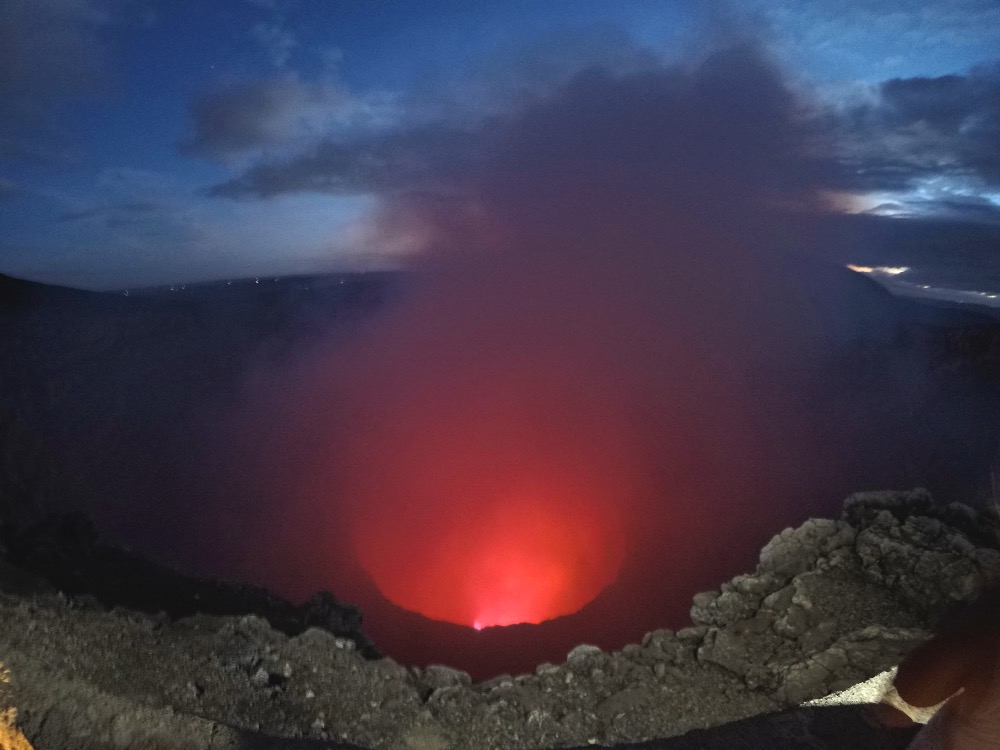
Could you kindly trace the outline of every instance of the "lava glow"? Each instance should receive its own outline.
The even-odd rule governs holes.
[[[339,412],[339,440],[328,453],[340,459],[329,467],[329,486],[342,503],[355,560],[389,601],[430,618],[475,627],[539,622],[577,611],[618,578],[646,490],[642,449],[633,414],[609,396],[615,389],[600,358],[580,361],[600,327],[586,325],[555,340],[546,314],[501,314],[510,303],[497,268],[476,266],[438,283],[431,293],[419,296],[351,352],[352,369],[338,382],[338,389],[349,396],[350,409]],[[474,302],[455,316],[450,306],[474,291]],[[534,308],[535,298],[523,293],[518,303]]]
[[[522,623],[536,623],[578,610],[615,579],[625,556],[620,521],[612,506],[606,507],[583,496],[580,500],[548,490],[526,491],[462,509],[456,501],[445,500],[445,508],[430,512],[417,505],[396,509],[403,517],[391,525],[374,518],[356,528],[355,541],[360,561],[388,600],[430,618],[468,625],[475,628]]]

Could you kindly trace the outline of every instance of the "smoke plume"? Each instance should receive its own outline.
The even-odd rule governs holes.
[[[889,340],[896,321],[881,293],[848,272],[767,250],[761,238],[780,236],[792,212],[800,228],[823,203],[824,166],[803,103],[756,49],[744,46],[716,52],[694,67],[656,69],[617,75],[592,70],[482,129],[475,157],[440,181],[448,190],[398,191],[386,197],[378,230],[384,238],[421,240],[399,299],[353,338],[281,375],[280,415],[270,424],[261,480],[276,499],[258,520],[285,553],[253,561],[259,575],[296,596],[324,586],[373,608],[371,584],[396,606],[471,628],[541,621],[581,610],[616,618],[590,630],[606,642],[632,640],[689,601],[692,591],[744,569],[770,533],[819,511],[841,487],[832,479],[852,463],[835,445],[871,414],[872,403],[854,401],[829,372],[859,340]],[[885,393],[912,374],[905,367],[885,375]]]

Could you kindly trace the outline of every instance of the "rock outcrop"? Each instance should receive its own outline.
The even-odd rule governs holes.
[[[796,703],[847,687],[899,662],[902,656],[925,638],[928,624],[949,606],[971,598],[982,585],[997,579],[1000,569],[995,526],[958,505],[937,511],[926,492],[866,493],[849,497],[840,520],[812,519],[799,528],[782,532],[763,548],[756,574],[736,578],[717,591],[697,595],[691,612],[693,621],[707,628],[698,655],[743,677],[751,688],[764,689],[782,703]]]
[[[534,674],[498,677],[478,685],[449,667],[407,668],[377,654],[359,631],[337,634],[336,601],[322,596],[326,618],[297,611],[299,627],[288,626],[295,609],[263,595],[225,598],[220,584],[188,582],[207,602],[202,611],[150,611],[150,593],[130,602],[87,591],[86,574],[62,579],[43,543],[53,535],[39,530],[8,545],[16,553],[0,563],[0,661],[10,673],[18,726],[37,748],[371,747],[406,750],[564,747],[632,742],[669,737],[780,710],[850,686],[895,665],[927,636],[935,617],[1000,577],[1000,534],[995,518],[958,506],[935,508],[927,492],[858,494],[848,498],[839,520],[816,519],[780,533],[762,550],[757,570],[694,598],[691,627],[679,631],[659,630],[614,654],[584,644],[572,650],[563,664],[541,664]],[[116,555],[89,540],[90,556],[108,560]],[[180,577],[170,579],[176,601],[184,585]],[[229,609],[211,613],[211,601],[224,601]],[[146,565],[145,574],[157,581],[155,567]]]

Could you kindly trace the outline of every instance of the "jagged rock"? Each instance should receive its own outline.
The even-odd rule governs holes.
[[[607,721],[629,712],[648,707],[653,699],[653,695],[647,685],[635,685],[617,692],[597,705],[595,711],[598,716]]]
[[[797,529],[787,529],[771,540],[763,549],[760,556],[759,572],[770,573],[777,578],[787,578],[807,570],[814,565],[821,556],[828,555],[837,549],[850,546],[854,541],[856,532],[854,528],[845,522],[825,519],[810,519]]]
[[[599,647],[588,644],[580,644],[567,653],[567,662],[579,662],[592,657],[600,657],[604,652]]]
[[[864,576],[879,585],[892,588],[914,606],[930,610],[937,610],[951,603],[966,600],[983,585],[1000,577],[1000,557],[995,549],[979,548],[961,531],[945,524],[941,520],[924,515],[899,517],[897,509],[909,507],[905,496],[888,509],[876,510],[869,502],[863,515],[871,523],[858,534],[856,551],[861,561]],[[919,494],[912,504],[924,508],[923,497]],[[856,515],[856,509],[846,508],[844,516]]]
[[[443,665],[431,665],[420,671],[420,682],[432,691],[444,688],[469,686],[472,678],[466,673]]]
[[[666,629],[660,629],[646,634],[642,641],[642,649],[644,658],[654,664],[669,663],[675,665],[683,661],[693,659],[696,646],[690,641],[681,640],[673,631]]]
[[[849,682],[900,658],[929,634],[925,627],[950,604],[970,599],[982,585],[997,578],[1000,555],[995,548],[976,546],[990,526],[980,514],[949,509],[938,513],[925,490],[909,492],[859,493],[847,499],[841,520],[812,519],[797,529],[785,529],[763,548],[757,571],[694,598],[691,614],[694,621],[711,627],[697,651],[698,660],[722,667],[743,679],[751,688],[767,690],[780,702],[796,702]],[[945,513],[960,519],[973,536],[942,521]]]
[[[845,635],[827,648],[789,667],[785,672],[782,684],[775,697],[788,704],[796,704],[842,690],[899,664],[907,653],[928,638],[929,634],[926,630],[872,626]]]
[[[754,673],[754,681],[759,682],[764,664],[772,657],[782,643],[782,638],[773,632],[772,624],[767,616],[759,616],[745,619],[726,628],[712,628],[707,634],[697,652],[698,659],[716,664],[743,678],[747,678],[750,673]]]
[[[616,654],[583,644],[572,650],[563,665],[541,665],[533,675],[503,676],[476,686],[465,673],[442,666],[410,670],[388,659],[366,660],[365,648],[336,630],[360,625],[360,612],[324,593],[303,607],[280,606],[266,595],[239,590],[220,601],[242,605],[233,612],[166,614],[109,606],[104,589],[84,590],[97,571],[113,571],[129,558],[103,547],[83,525],[70,523],[20,538],[18,554],[33,567],[26,572],[9,559],[0,566],[0,658],[11,670],[24,733],[41,747],[59,747],[72,730],[110,747],[154,746],[158,733],[171,733],[160,747],[215,747],[213,737],[250,748],[261,733],[290,742],[297,737],[400,750],[431,746],[451,750],[535,750],[548,747],[633,742],[674,735],[771,711],[850,686],[893,666],[926,637],[935,615],[1000,571],[1000,545],[990,544],[990,521],[973,512],[928,507],[924,492],[855,495],[839,520],[812,520],[778,535],[763,548],[757,569],[694,598],[691,628],[654,631]],[[78,585],[70,597],[45,586],[16,587],[13,572],[40,581],[39,549],[52,566],[75,549],[83,574],[65,579]],[[165,581],[181,603],[195,590],[212,607],[212,583],[181,578],[136,561],[127,580]],[[37,540],[38,550],[25,549],[28,539]]]
[[[855,493],[846,498],[843,505],[842,519],[855,526],[865,526],[871,524],[874,516],[886,511],[898,519],[914,516],[924,516],[934,508],[934,502],[929,492],[922,488],[905,491],[876,491]]]
[[[360,633],[363,617],[360,609],[354,605],[341,603],[329,591],[319,591],[314,594],[310,600],[301,607],[301,615],[303,623],[308,627],[318,627],[339,634],[347,634]]]
[[[705,592],[695,595],[690,613],[692,621],[704,625],[720,625],[750,616],[760,608],[763,599],[780,587],[783,579],[777,576],[765,574],[758,576],[746,575],[737,577],[731,582],[722,585],[719,592]]]
[[[237,615],[256,615],[264,629],[272,627],[289,635],[296,635],[312,627],[320,628],[352,641],[366,658],[378,659],[381,655],[361,628],[362,616],[357,606],[340,603],[330,592],[318,592],[304,605],[297,607],[257,587],[214,582],[183,575],[124,550],[102,543],[91,521],[80,514],[66,514],[52,517],[8,537],[7,560],[25,575],[44,580],[69,596],[89,598],[108,608],[122,607],[152,614],[162,613],[174,619],[198,614]]]
[[[376,666],[384,675],[386,680],[392,680],[405,681],[409,679],[409,671],[407,668],[390,658],[384,658],[377,661]]]

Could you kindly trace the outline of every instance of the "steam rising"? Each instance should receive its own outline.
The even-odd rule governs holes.
[[[760,238],[781,234],[785,223],[776,207],[804,212],[820,207],[815,146],[802,122],[805,109],[771,66],[749,47],[715,53],[692,69],[666,69],[615,77],[594,70],[483,131],[477,158],[458,180],[448,174],[449,192],[387,195],[379,231],[386,239],[425,238],[403,298],[354,339],[282,376],[281,418],[273,425],[266,479],[281,511],[262,513],[265,529],[283,528],[286,554],[252,564],[284,592],[303,595],[320,586],[369,601],[368,576],[389,601],[432,618],[474,626],[541,620],[572,613],[617,580],[614,637],[620,643],[661,624],[665,600],[688,602],[693,589],[744,568],[771,532],[821,510],[808,504],[849,461],[829,448],[850,433],[853,415],[869,420],[866,404],[828,401],[839,387],[824,380],[828,369],[862,333],[871,340],[890,336],[895,322],[864,279],[766,251]],[[908,365],[884,378],[910,378]]]
[[[390,600],[434,618],[467,624],[535,622],[577,610],[619,576],[625,553],[654,545],[689,549],[692,530],[747,524],[736,507],[720,512],[717,498],[706,515],[706,489],[731,486],[730,477],[752,486],[760,462],[770,460],[760,401],[775,410],[760,388],[774,388],[790,348],[809,358],[817,331],[773,289],[761,260],[737,237],[705,229],[706,201],[760,217],[768,200],[810,204],[792,98],[773,71],[750,50],[740,49],[711,58],[693,72],[663,71],[619,78],[587,73],[485,137],[482,155],[453,211],[443,212],[441,199],[410,195],[388,205],[391,230],[435,238],[417,267],[422,276],[411,296],[343,357],[350,369],[332,380],[352,409],[336,441],[337,470],[329,480],[348,516],[356,558]],[[548,576],[552,586],[535,587],[539,576]]]

